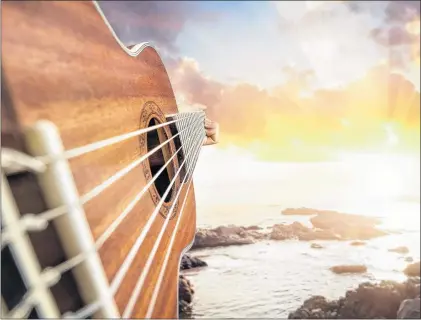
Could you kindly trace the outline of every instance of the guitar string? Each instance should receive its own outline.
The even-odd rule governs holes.
[[[111,224],[96,241],[94,247],[92,251],[97,252],[113,233],[124,219],[131,211],[137,203],[145,193],[160,175],[173,160],[177,154],[184,148],[180,146],[174,153],[171,157],[160,169],[138,194],[134,198]],[[54,268],[61,274],[75,267],[85,259],[85,254],[80,254],[62,263]],[[191,139],[191,137],[188,138]]]
[[[166,254],[158,276],[158,279],[155,285],[154,290],[152,294],[151,300],[149,303],[145,318],[149,320],[152,316],[158,296],[169,260],[170,255],[172,252],[172,248],[174,244],[180,222],[182,217],[187,196],[184,200],[183,205],[177,218],[177,220],[172,233],[168,247],[166,250]],[[189,176],[189,179],[188,187],[186,191],[186,195],[188,194],[191,186],[192,179],[191,180]],[[196,160],[192,168],[194,169],[196,165]]]
[[[175,180],[178,176],[188,157],[191,153],[192,149],[190,149],[179,169],[173,179],[171,183],[162,197],[160,202],[155,209],[141,233],[118,271],[111,284],[109,292],[104,294],[104,296],[110,294],[114,296],[118,289],[121,283],[137,253],[141,244],[142,244],[147,232],[150,228],[150,226],[154,221],[162,205],[164,200],[171,189],[173,184]],[[64,318],[84,318],[91,315],[97,311],[105,301],[105,297],[104,298],[96,301],[92,303],[85,306],[79,310],[77,312],[63,315]],[[200,151],[203,143],[199,143],[196,152]],[[202,142],[203,137],[199,137],[198,141]],[[177,201],[178,199],[173,200]]]
[[[32,308],[26,307],[33,304],[27,301],[41,301],[42,303],[37,304],[36,308],[38,312],[42,312],[50,316],[55,316],[57,313],[53,299],[50,293],[45,286],[39,286],[40,283],[48,282],[51,283],[53,279],[40,272],[40,268],[35,254],[31,249],[31,245],[26,233],[22,232],[18,227],[19,216],[19,212],[15,202],[8,182],[2,171],[1,178],[1,189],[2,205],[1,215],[3,219],[2,224],[10,229],[12,238],[10,249],[12,257],[20,271],[21,279],[26,288],[38,288],[34,290],[22,297],[23,303],[19,302],[16,308],[9,311],[11,316],[16,317],[22,317],[29,313]]]
[[[150,186],[160,173],[162,173],[163,170],[159,170],[161,171],[155,175],[153,180],[151,181]],[[164,169],[174,157],[176,155],[172,155],[174,156],[168,161],[167,162],[163,168],[160,169]],[[58,271],[61,269],[59,268],[58,268],[55,270],[52,268],[50,268],[49,272],[52,273],[54,271]],[[67,267],[70,265],[76,264],[77,266],[77,263],[71,263],[73,264],[68,264]],[[63,268],[62,271],[67,271],[64,269],[69,269],[67,268]],[[177,151],[177,153],[182,148],[180,147]],[[79,259],[74,259],[73,262],[76,262],[74,261]],[[64,267],[64,264],[60,265],[63,267]],[[153,152],[149,153],[152,154]],[[178,120],[179,119],[175,120],[178,121]],[[157,150],[152,150],[155,151]],[[109,233],[110,234],[113,232]],[[15,311],[17,310],[12,310]],[[75,258],[77,258],[76,256]],[[184,165],[184,162],[183,163]],[[178,174],[177,175],[178,177]]]
[[[54,286],[58,282],[60,278],[57,273],[49,268],[45,268],[40,274],[39,281],[33,285],[32,285],[30,290],[28,290],[16,306],[11,310],[7,313],[4,319],[15,318],[24,318],[28,317],[33,308],[40,304],[38,298],[39,300],[39,295],[38,291]]]
[[[55,267],[50,267],[43,270],[44,278],[51,279],[56,279],[48,282],[51,284],[46,286],[48,287],[56,283],[60,278],[61,274],[75,267],[85,259],[88,254],[96,253],[99,249],[106,239],[97,242],[91,251],[83,254],[80,254],[60,264]],[[38,302],[34,300],[35,296],[35,292],[39,287],[43,287],[47,284],[47,281],[42,281],[30,289],[24,297],[19,304],[8,313],[9,316],[27,314]],[[157,177],[165,168],[182,148],[181,146],[177,151],[165,165],[161,169],[154,177],[156,179]],[[142,189],[142,194],[148,189],[148,185]],[[98,308],[96,308],[91,312],[95,312]],[[100,307],[100,305],[95,305],[95,307]],[[175,180],[178,177],[174,177]],[[126,212],[130,212],[128,209]],[[109,233],[110,236],[113,233]],[[89,311],[93,309],[88,309]]]
[[[53,161],[66,159],[67,160],[83,155],[88,153],[114,144],[140,135],[163,127],[180,121],[185,118],[190,117],[191,114],[204,112],[200,110],[198,111],[193,111],[189,112],[181,113],[183,116],[178,119],[165,122],[147,128],[143,128],[138,130],[98,141],[68,150],[60,154],[54,155],[48,155],[44,156],[36,157],[36,159],[41,161],[46,164],[47,164]]]
[[[111,224],[96,241],[95,251],[99,250],[106,241],[112,234],[116,230],[119,225],[130,212],[145,193],[160,175],[172,161],[175,157],[184,147],[179,147],[174,153],[171,157],[161,168],[153,177],[148,183],[134,198]],[[58,266],[63,272],[67,271],[75,266],[79,263],[83,261],[83,254],[73,257],[73,258]],[[196,123],[200,124],[200,120]],[[189,137],[190,140],[193,137]]]
[[[143,229],[141,234],[137,240],[137,241],[133,247],[130,251],[128,257],[126,257],[131,263],[135,256],[137,250],[143,242],[144,239],[152,224],[156,218],[163,204],[165,199],[171,190],[172,187],[181,171],[182,167],[185,165],[187,160],[193,149],[191,148],[187,153],[183,161],[174,177],[164,193],[149,219]],[[111,288],[116,291],[120,284],[123,276],[124,276],[130,264],[125,260],[119,271],[116,275],[111,284]],[[197,128],[201,131],[201,127]],[[201,136],[196,135],[201,139]]]
[[[100,243],[100,247],[104,243],[115,230],[121,222],[134,207],[143,195],[150,187],[155,181],[158,177],[168,165],[170,160],[155,174],[153,181],[150,181],[143,189],[132,201],[123,211],[116,220],[114,220],[104,233],[96,240]],[[178,154],[180,150],[185,149],[184,145],[179,147],[172,157],[170,158],[172,160]],[[203,119],[198,118],[194,124],[198,126],[198,130],[202,129],[200,126]],[[192,135],[188,138],[189,142],[193,137]]]
[[[173,230],[163,263],[156,283],[152,295],[146,314],[147,319],[151,318],[153,313],[158,296],[162,283],[169,259],[175,240],[180,222],[183,215],[184,203],[177,218],[177,220]],[[195,169],[199,154],[197,154],[193,164],[193,170]],[[187,195],[191,186],[192,179],[189,179],[189,184],[186,193]]]
[[[131,295],[128,303],[123,313],[123,318],[130,317],[136,302],[137,298],[140,293],[150,269],[152,265],[153,260],[157,252],[163,236],[166,230],[176,203],[174,201],[168,213],[164,223],[152,249],[149,255],[141,274]],[[192,146],[198,151],[200,150],[200,146],[201,142],[199,138],[198,144]],[[181,194],[183,187],[182,186],[179,190],[176,196],[177,200]],[[182,185],[183,186],[188,176],[187,173],[183,180]],[[188,163],[188,172],[190,172],[192,163]],[[188,194],[186,194],[185,199],[187,198]]]
[[[62,264],[57,267],[44,269],[43,274],[45,278],[49,279],[49,283],[48,288],[58,282],[62,273],[70,269],[75,262],[80,263],[86,256],[86,252],[85,255],[80,255],[71,261],[68,260],[67,262]],[[12,310],[8,315],[19,314],[27,314],[31,309],[31,308],[37,304],[37,301],[34,300],[35,296],[34,292],[35,292],[37,288],[33,287],[31,291],[22,299],[21,303]],[[95,303],[92,307],[85,311],[89,312],[87,313],[92,313],[101,307],[101,303]],[[37,287],[41,286],[45,286],[45,284],[48,284],[47,281],[41,281]],[[66,268],[60,270],[60,267],[62,267],[66,264]],[[80,318],[80,315],[75,317]]]
[[[162,143],[146,154],[133,162],[113,175],[97,186],[78,198],[78,201],[69,205],[64,205],[43,212],[37,215],[29,213],[25,214],[21,219],[20,227],[24,230],[31,231],[41,231],[45,229],[50,221],[61,216],[62,215],[67,213],[70,206],[83,205],[93,199],[119,179],[125,175],[145,160],[151,155],[162,148],[162,147],[181,133],[179,132],[171,138]],[[2,234],[1,244],[1,248],[8,244],[11,238],[8,232],[4,231]]]
[[[183,215],[186,197],[184,202],[176,221],[166,253],[163,264],[162,264],[160,272],[158,276],[158,279],[155,285],[154,289],[146,314],[146,319],[151,318],[152,314],[154,310],[159,291],[162,284],[163,279],[169,259],[175,241],[175,237],[177,233],[180,222]],[[192,180],[192,176],[189,176],[188,181],[189,181],[188,186],[186,191],[186,195],[188,194],[191,186]],[[192,168],[195,169],[198,158],[201,150],[200,150],[193,162]]]
[[[83,205],[90,201],[110,186],[120,178],[125,175],[168,143],[180,135],[181,136],[182,131],[187,130],[187,128],[185,128],[150,151],[140,158],[134,161],[124,168],[120,170],[106,180],[83,195],[79,197],[78,202],[73,204],[60,206],[43,212],[37,215],[29,213],[25,214],[21,219],[22,222],[21,227],[28,231],[43,231],[47,226],[49,221],[59,217],[60,216],[67,213],[69,206],[78,205]],[[10,235],[8,235],[7,231],[2,232],[1,247],[2,249],[10,240]]]

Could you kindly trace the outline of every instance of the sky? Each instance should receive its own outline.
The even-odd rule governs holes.
[[[336,154],[348,151],[411,153],[419,154],[420,137],[420,3],[415,1],[203,1],[159,1],[155,2],[105,1],[99,4],[120,38],[127,45],[149,41],[157,47],[166,67],[181,111],[190,106],[205,106],[209,117],[220,123],[221,140],[216,148],[245,151],[263,161],[326,161]]]

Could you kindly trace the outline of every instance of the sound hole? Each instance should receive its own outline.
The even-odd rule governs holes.
[[[171,157],[171,152],[168,142],[166,145],[162,147],[157,151],[152,154],[149,158],[149,164],[152,176],[154,177],[158,172],[165,164]],[[155,187],[157,191],[161,198],[162,198],[174,177],[174,169],[172,161],[166,168],[158,177],[154,182]],[[165,132],[164,128],[158,128],[160,129],[153,130],[147,133],[147,146],[148,152],[155,148],[159,145],[168,140],[168,136]],[[148,122],[148,127],[154,126],[160,124],[157,118],[153,118]],[[164,202],[168,203],[171,199],[173,194],[173,186],[165,198]]]

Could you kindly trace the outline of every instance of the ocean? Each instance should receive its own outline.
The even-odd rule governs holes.
[[[246,317],[284,318],[312,295],[322,295],[335,300],[345,294],[346,290],[356,287],[361,282],[386,279],[400,281],[405,279],[402,271],[408,263],[404,258],[410,256],[416,261],[420,259],[420,156],[408,156],[360,154],[347,155],[337,161],[313,163],[266,163],[257,161],[247,155],[239,155],[237,150],[221,152],[210,149],[204,150],[196,170],[194,179],[197,203],[198,227],[212,227],[231,224],[242,226],[256,225],[264,227],[277,223],[298,221],[309,225],[309,216],[283,216],[282,210],[289,207],[307,207],[380,217],[383,221],[381,227],[398,233],[368,241],[365,246],[351,247],[349,242],[317,241],[325,247],[320,250],[310,249],[310,242],[290,241],[265,241],[250,245],[199,250],[191,252],[206,261],[209,266],[198,270],[191,270],[185,273],[195,286],[194,309],[194,318],[237,318]],[[361,275],[335,275],[328,269],[337,264],[365,264],[369,272]],[[406,245],[410,252],[406,256],[391,252],[387,249]]]

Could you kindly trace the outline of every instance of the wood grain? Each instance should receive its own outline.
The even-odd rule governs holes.
[[[8,177],[8,182],[19,210],[22,215],[29,213],[38,214],[44,212],[47,208],[35,175],[29,172],[26,172]],[[2,78],[1,87],[1,143],[2,147],[11,148],[18,151],[26,153],[22,129],[16,118],[12,101],[5,83]],[[54,225],[50,223],[47,228],[40,232],[28,234],[32,243],[41,268],[57,265],[63,262],[67,259],[63,250],[60,244],[58,235]],[[61,278],[58,283],[51,288],[52,293],[56,300],[59,311],[62,313],[79,310],[83,305],[76,284],[75,280],[71,272],[66,272]],[[19,281],[20,277],[16,271],[15,275],[12,271],[16,268],[11,257],[9,258],[5,249],[1,251],[2,271],[6,272],[1,282],[1,292],[6,301],[7,307],[12,310],[21,299],[26,290],[20,291]],[[29,318],[34,318],[36,311],[33,311]]]
[[[164,66],[155,50],[147,47],[138,57],[131,57],[121,49],[91,2],[34,2],[15,1],[2,3],[2,60],[3,70],[18,122],[24,127],[32,125],[36,120],[47,119],[58,125],[66,150],[92,142],[140,129],[140,117],[145,104],[153,101],[165,115],[178,112],[172,88]],[[84,194],[142,155],[139,137],[116,144],[71,160],[70,164],[79,193]],[[85,206],[86,217],[96,240],[134,197],[147,184],[142,166],[138,166]],[[147,192],[101,249],[99,254],[110,282],[155,208],[155,203]],[[195,230],[195,211],[194,188],[190,188],[177,239],[172,250],[170,261],[157,305],[159,318],[177,318],[178,263],[181,252],[193,239]],[[151,249],[164,222],[164,217],[159,214],[115,297],[120,311],[124,309]],[[139,318],[145,314],[175,222],[174,217],[169,224],[132,317]],[[186,196],[183,190],[181,200]]]

